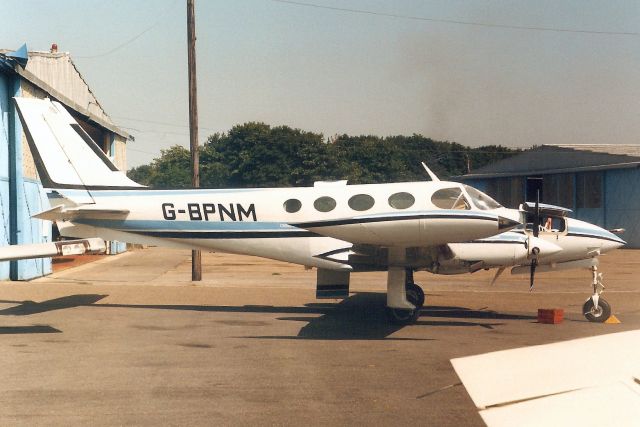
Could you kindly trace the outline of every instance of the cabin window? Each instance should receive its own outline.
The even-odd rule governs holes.
[[[285,210],[289,213],[293,213],[297,212],[301,209],[302,205],[303,204],[299,201],[301,200],[294,199],[290,199],[286,201],[285,201],[283,205]]]
[[[542,215],[539,226],[539,233],[563,233],[566,229],[566,219],[562,217],[546,216]],[[533,229],[534,218],[533,214],[527,214],[526,219],[526,225],[525,227],[527,231],[532,231]]]
[[[375,203],[373,197],[367,194],[359,194],[355,195],[349,199],[348,204],[351,209],[358,211],[365,211],[373,207]]]
[[[394,194],[389,197],[388,202],[390,206],[396,209],[406,209],[411,207],[415,202],[414,196],[409,193],[405,192],[399,192]]]
[[[454,209],[467,210],[471,209],[469,202],[465,198],[460,187],[449,188],[438,190],[431,196],[431,202],[437,207],[443,209]]]
[[[314,205],[315,209],[321,212],[328,212],[333,210],[336,206],[336,201],[332,198],[327,196],[323,196],[315,200]]]

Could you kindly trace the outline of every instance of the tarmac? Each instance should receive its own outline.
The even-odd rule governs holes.
[[[399,425],[480,426],[484,423],[449,362],[452,358],[640,328],[640,287],[637,280],[640,250],[618,250],[601,258],[600,270],[604,273],[605,294],[621,324],[596,324],[585,321],[580,308],[590,294],[590,272],[583,270],[538,274],[533,292],[529,292],[528,276],[511,276],[507,271],[494,285],[490,285],[493,272],[479,272],[472,275],[436,276],[421,272],[414,276],[426,292],[426,305],[417,324],[400,328],[389,325],[384,316],[386,273],[352,274],[351,297],[344,301],[315,299],[315,270],[269,260],[216,253],[203,253],[203,282],[190,282],[190,251],[149,248],[102,259],[29,282],[0,282],[0,383],[0,425]],[[566,318],[560,325],[537,324],[537,308],[564,308]]]

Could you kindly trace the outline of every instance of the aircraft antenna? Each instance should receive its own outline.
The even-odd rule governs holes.
[[[433,182],[434,181],[440,181],[440,180],[434,172],[423,162],[421,162],[422,165],[425,170]]]

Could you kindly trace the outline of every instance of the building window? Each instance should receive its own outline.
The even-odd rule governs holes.
[[[405,192],[400,192],[394,194],[389,197],[388,202],[390,206],[396,209],[406,209],[411,207],[415,202],[414,196],[409,193]]]
[[[299,211],[300,210],[302,205],[300,201],[296,199],[288,199],[290,200],[285,201],[283,205],[286,212],[290,213],[294,213]]]
[[[589,172],[587,173],[580,173],[576,174],[576,208],[601,208],[602,204],[602,172]]]
[[[355,195],[349,199],[348,204],[353,210],[360,211],[365,211],[373,207],[376,201],[370,195],[364,194]]]
[[[336,206],[336,201],[332,198],[327,196],[323,196],[315,200],[314,205],[315,209],[321,212],[328,212],[333,210]]]

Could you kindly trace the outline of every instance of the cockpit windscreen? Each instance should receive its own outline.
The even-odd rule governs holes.
[[[479,209],[484,210],[489,210],[503,207],[499,203],[484,193],[474,188],[467,185],[463,185],[467,193],[471,199],[473,204]]]

